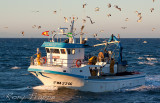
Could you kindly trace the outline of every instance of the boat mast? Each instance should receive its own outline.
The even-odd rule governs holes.
[[[84,24],[81,28],[80,37],[80,44],[82,44],[83,36],[84,32],[83,34]]]
[[[72,37],[69,37],[69,43],[73,43],[74,42],[73,38],[73,34],[74,24],[74,16],[73,19],[71,27],[70,32],[72,35]]]

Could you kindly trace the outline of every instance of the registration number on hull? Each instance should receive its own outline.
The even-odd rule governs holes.
[[[72,82],[63,82],[57,81],[53,81],[53,84],[62,85],[72,85]]]

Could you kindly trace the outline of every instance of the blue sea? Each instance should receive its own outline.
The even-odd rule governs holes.
[[[30,64],[30,57],[36,53],[36,48],[40,48],[43,56],[45,56],[45,49],[40,47],[44,41],[48,41],[48,39],[32,38],[11,38],[13,39],[5,38],[1,38],[0,41],[0,103],[58,103],[160,103],[160,39],[143,38],[122,38],[121,41],[123,48],[123,60],[128,60],[128,71],[137,71],[146,73],[145,84],[144,86],[138,87],[129,88],[125,88],[111,92],[100,93],[82,92],[77,90],[67,89],[65,88],[57,90],[53,89],[46,89],[40,81],[34,76],[27,71]],[[87,48],[86,55],[92,54],[97,55],[94,51],[100,50],[100,46],[95,48]],[[92,45],[96,44],[100,42],[106,40],[104,39],[97,40],[93,38],[88,40],[87,44]],[[143,41],[147,41],[147,43],[143,43]]]

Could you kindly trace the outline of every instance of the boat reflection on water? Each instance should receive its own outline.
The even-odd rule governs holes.
[[[71,89],[65,88],[61,88],[57,90],[38,89],[33,89],[33,93],[29,96],[31,96],[30,99],[30,100],[37,101],[53,102],[67,102],[73,99],[74,97],[78,92],[78,91]]]

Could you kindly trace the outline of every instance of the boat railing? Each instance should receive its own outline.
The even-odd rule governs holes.
[[[41,57],[40,60],[40,64],[38,64],[37,58],[35,58],[31,57],[31,61],[30,64],[32,65],[39,66],[37,65],[50,66],[65,66],[70,65],[71,68],[79,67],[78,68],[82,66],[80,65],[84,65],[88,63],[84,62],[84,59],[56,59],[55,61],[50,61],[50,59],[46,59],[46,57],[44,61]],[[79,66],[76,65],[77,61],[77,60],[81,61],[80,62]]]
[[[57,59],[54,61],[50,61],[49,57],[47,60],[46,58],[44,59],[41,58],[40,60],[40,64],[38,64],[37,59],[38,58],[35,58],[31,57],[31,63],[29,64],[37,66],[39,65],[48,66],[61,66],[59,67],[64,66],[69,66],[71,68],[78,68],[82,67],[86,65],[101,65],[102,66],[106,64],[109,64],[110,62],[108,58],[103,58],[100,62],[97,58],[97,60],[95,64],[90,63],[89,59],[88,61],[87,61],[83,59]],[[80,61],[79,65],[78,62],[78,61]]]

